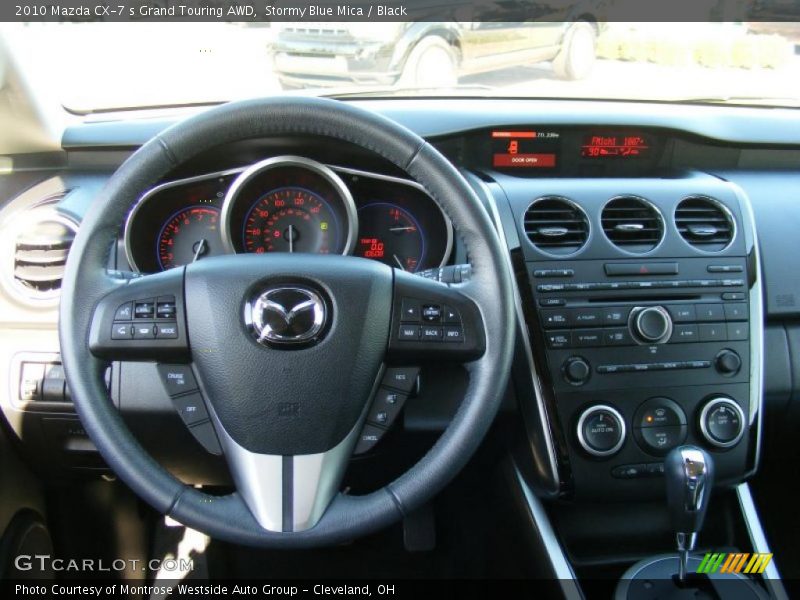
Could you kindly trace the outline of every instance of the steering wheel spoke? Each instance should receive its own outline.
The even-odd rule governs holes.
[[[212,416],[223,450],[237,489],[256,520],[265,530],[276,532],[295,532],[307,530],[316,525],[339,490],[339,486],[361,429],[361,423],[357,424],[343,440],[331,449],[320,453],[296,455],[285,455],[258,453],[248,450],[236,442],[227,432],[212,411]]]
[[[95,356],[108,360],[149,361],[186,361],[189,357],[189,347],[186,325],[183,292],[184,269],[180,268],[153,275],[132,279],[114,289],[99,300],[92,316],[89,343],[90,350]]]
[[[463,292],[472,284],[450,286],[395,269],[392,323],[387,358],[392,362],[416,364],[422,360],[430,359],[466,362],[480,358],[485,353],[486,343],[482,316],[475,302]]]

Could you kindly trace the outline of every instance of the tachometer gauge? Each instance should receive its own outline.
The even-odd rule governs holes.
[[[132,209],[126,222],[124,237],[127,260],[131,268],[143,273],[152,273],[186,265],[194,261],[225,253],[220,227],[222,201],[239,170],[208,174],[164,183],[153,188],[144,195]]]
[[[320,253],[325,254],[338,251],[341,246],[341,227],[337,216],[327,201],[313,191],[298,187],[289,186],[268,191],[253,205],[245,216],[242,237],[243,247],[247,253],[279,252]]]
[[[164,270],[190,263],[203,257],[221,253],[218,226],[220,209],[212,206],[193,206],[180,211],[169,218],[162,228],[158,238],[158,247],[157,251],[159,266]]]
[[[362,206],[359,210],[359,217],[362,224],[356,249],[356,255],[376,259],[394,267],[415,273],[424,262],[425,254],[425,235],[416,219],[406,210],[392,203],[377,202]]]
[[[228,250],[234,252],[259,253],[285,252],[300,253],[345,254],[351,252],[356,239],[358,217],[351,193],[339,176],[328,167],[313,160],[294,156],[282,156],[261,161],[242,172],[229,189],[223,205],[221,219],[223,238]]]

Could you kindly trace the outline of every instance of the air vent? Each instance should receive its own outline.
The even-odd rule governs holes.
[[[17,229],[13,252],[13,276],[15,287],[27,297],[35,300],[56,298],[60,290],[68,253],[73,242],[76,230],[73,224],[50,209],[39,209],[32,212],[30,220],[24,218],[19,224],[26,223]]]
[[[691,245],[705,251],[719,251],[727,247],[734,237],[734,225],[729,213],[717,201],[707,197],[690,197],[680,202],[675,213],[675,224],[678,231],[685,241]]]
[[[607,203],[602,212],[601,221],[604,233],[611,243],[629,252],[642,253],[654,249],[660,242],[664,233],[664,224],[661,215],[653,205],[641,198],[630,196],[614,198]]]
[[[584,212],[574,203],[564,198],[558,197],[545,197],[534,201],[524,214],[524,230],[531,242],[537,247],[550,254],[567,255],[578,251],[586,242],[589,232],[589,222]]]

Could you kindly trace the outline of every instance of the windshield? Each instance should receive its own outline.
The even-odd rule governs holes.
[[[568,23],[427,23],[163,23],[49,23],[5,24],[3,32],[7,45],[34,88],[55,94],[65,108],[75,113],[213,103],[249,97],[282,94],[370,96],[465,96],[617,99],[797,106],[800,101],[800,23],[596,23],[589,19]]]

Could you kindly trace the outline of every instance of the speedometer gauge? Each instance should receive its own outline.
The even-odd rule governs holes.
[[[377,202],[363,206],[359,210],[361,226],[356,254],[363,257],[376,259],[390,265],[413,273],[424,263],[425,253],[425,235],[417,221],[410,212],[392,203]]]
[[[268,191],[253,205],[245,216],[242,237],[244,249],[252,253],[277,252],[330,253],[340,247],[341,229],[338,218],[327,201],[313,191],[298,187],[290,186]]]
[[[219,241],[218,224],[220,209],[212,206],[194,206],[180,211],[167,220],[163,226],[158,238],[158,261],[161,269],[165,270],[190,263],[200,258],[219,253]]]
[[[358,217],[350,191],[338,175],[327,166],[306,158],[291,156],[282,156],[261,161],[242,172],[229,189],[222,208],[221,221],[223,238],[229,251],[252,253],[290,252],[297,253],[345,254],[351,252],[356,239]]]

